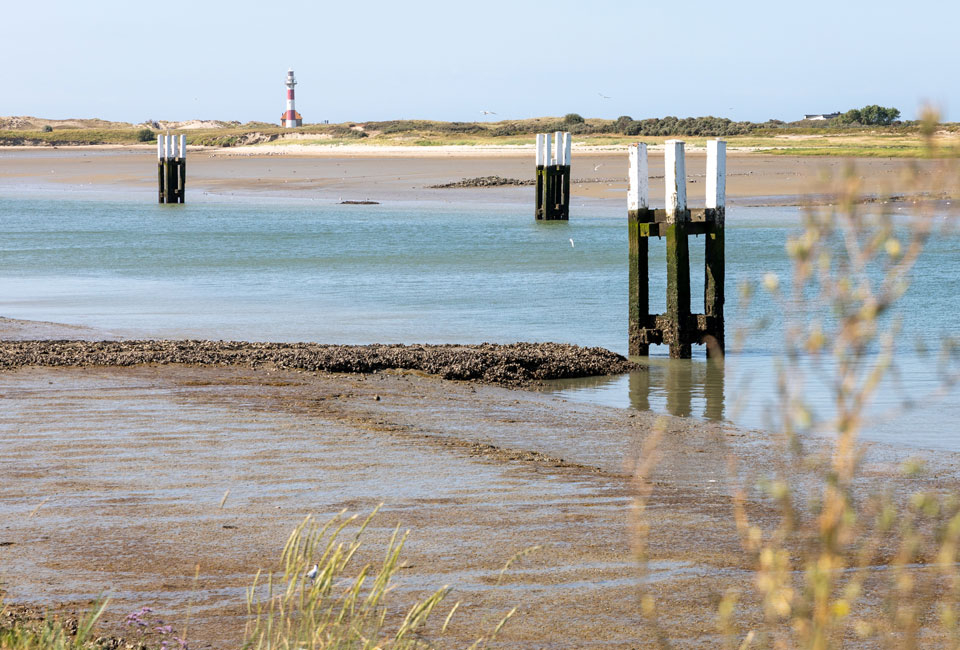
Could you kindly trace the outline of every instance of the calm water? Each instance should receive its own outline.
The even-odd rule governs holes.
[[[536,223],[527,205],[495,204],[460,209],[447,203],[341,206],[321,201],[248,199],[158,207],[144,194],[119,202],[39,192],[0,200],[0,316],[82,324],[132,335],[352,343],[562,341],[626,352],[626,232],[623,211],[598,203],[575,206],[570,223]],[[790,265],[784,251],[785,238],[800,222],[797,208],[731,208],[727,215],[727,332],[765,320],[767,326],[750,335],[743,353],[730,356],[725,371],[715,371],[702,358],[676,363],[665,359],[666,349],[654,349],[651,370],[627,376],[565,383],[556,387],[572,398],[715,419],[730,419],[744,426],[763,427],[774,396],[773,360],[779,352],[784,323],[778,309],[760,294],[748,310],[740,307],[735,288],[773,270],[787,282]],[[960,421],[960,400],[956,391],[933,398],[940,379],[936,365],[907,345],[898,358],[898,375],[881,390],[879,408],[896,408],[905,396],[930,407],[868,428],[869,437],[925,447],[960,449],[955,423]],[[960,238],[934,238],[914,276],[913,288],[901,305],[905,341],[921,333],[953,333],[960,322]],[[664,310],[663,242],[654,239],[651,246],[651,310]],[[702,311],[702,247],[691,241],[692,310]],[[827,413],[831,397],[823,379],[810,378],[807,397],[820,413]]]

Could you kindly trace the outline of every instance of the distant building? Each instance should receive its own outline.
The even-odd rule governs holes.
[[[840,112],[833,112],[835,113],[821,114],[807,114],[804,116],[804,120],[815,121],[819,121],[828,120],[836,118],[840,116]]]

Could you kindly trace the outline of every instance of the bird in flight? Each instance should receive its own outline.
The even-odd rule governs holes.
[[[602,168],[603,164],[601,163],[594,166],[594,171],[598,171],[601,166]]]
[[[598,92],[598,94],[601,98],[606,99],[611,99],[611,97],[605,95],[601,92]]]
[[[574,241],[571,237],[569,240],[572,248],[575,247]]]
[[[482,116],[483,115],[495,115],[498,114],[492,111],[485,110],[481,111]]]

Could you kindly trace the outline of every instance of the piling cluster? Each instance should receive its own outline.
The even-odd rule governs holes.
[[[629,256],[629,354],[647,356],[650,344],[669,344],[671,358],[691,358],[691,344],[706,344],[708,357],[721,356],[724,348],[724,288],[725,142],[719,140],[707,141],[706,208],[690,210],[687,206],[684,142],[670,139],[665,144],[664,172],[665,186],[665,209],[649,209],[647,147],[642,142],[629,147],[630,170],[628,200]],[[649,314],[648,237],[666,237],[667,295],[665,314]],[[705,263],[704,314],[691,314],[690,301],[689,235],[705,235]]]
[[[569,220],[571,142],[570,133],[557,131],[551,140],[550,134],[538,134],[536,144],[536,220]]]
[[[186,135],[158,135],[158,180],[159,204],[184,203],[186,176]]]

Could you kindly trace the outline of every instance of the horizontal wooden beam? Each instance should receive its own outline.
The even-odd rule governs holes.
[[[662,237],[666,235],[667,230],[671,224],[660,222],[642,222],[636,223],[639,236],[644,237]],[[706,234],[714,232],[718,227],[715,223],[703,221],[688,222],[685,228],[686,235],[695,235]]]
[[[723,212],[723,208],[701,208],[697,209],[687,209],[677,212],[675,221],[679,223],[694,222],[714,222],[722,218]],[[666,223],[671,221],[672,219],[667,210],[662,209],[653,210],[655,216],[654,221]]]
[[[654,209],[642,208],[640,209],[634,209],[628,210],[628,221],[630,222],[651,223],[655,221],[655,213]]]
[[[670,327],[670,319],[664,314],[654,314],[648,316],[641,325],[630,332],[631,339],[643,344],[652,344],[677,343],[671,340]],[[715,336],[718,331],[722,331],[722,319],[704,314],[690,314],[685,325],[681,330],[681,337],[690,343],[698,343],[707,335]]]

